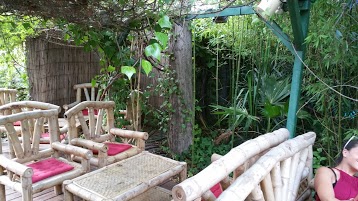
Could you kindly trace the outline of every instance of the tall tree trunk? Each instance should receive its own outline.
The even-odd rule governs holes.
[[[170,59],[169,64],[170,64],[170,68],[176,72],[176,76],[181,94],[179,96],[174,94],[171,98],[171,103],[175,111],[170,117],[169,134],[169,148],[175,153],[181,153],[189,148],[192,143],[193,117],[194,109],[192,71],[192,50],[191,31],[189,30],[188,23],[187,22],[179,24],[174,23],[173,30],[173,37],[170,44],[169,51],[173,53],[174,59]]]

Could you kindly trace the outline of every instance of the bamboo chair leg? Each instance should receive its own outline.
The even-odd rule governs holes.
[[[4,185],[0,185],[0,200],[6,200],[5,186]]]
[[[64,194],[64,201],[74,201],[73,195],[70,191],[66,190],[66,186],[72,182],[68,180],[67,180],[63,182],[63,186],[64,190],[63,188]]]
[[[63,193],[62,188],[62,186],[61,185],[57,185],[55,186],[54,187],[54,193],[56,196],[62,194]]]
[[[32,181],[31,177],[23,177],[21,178],[22,188],[22,201],[32,201],[33,197],[32,185]]]

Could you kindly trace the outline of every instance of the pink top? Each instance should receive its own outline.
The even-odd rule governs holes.
[[[358,194],[358,177],[351,176],[343,171],[335,168],[337,170],[340,172],[340,177],[338,181],[337,180],[333,188],[334,190],[335,198],[339,199],[340,200],[348,200],[352,198],[355,198]],[[320,201],[319,197],[317,195],[316,197],[316,201]]]

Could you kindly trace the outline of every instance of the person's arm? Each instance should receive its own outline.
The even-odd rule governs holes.
[[[335,180],[335,176],[331,169],[330,169],[326,167],[320,167],[317,171],[314,180],[314,184],[315,190],[319,197],[321,201],[341,201],[337,199],[336,200],[332,184]]]

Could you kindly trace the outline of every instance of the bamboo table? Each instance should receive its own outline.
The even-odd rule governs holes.
[[[64,200],[73,201],[73,195],[75,195],[86,200],[94,201],[105,200],[113,200],[118,201],[135,199],[136,196],[143,196],[147,190],[154,192],[158,189],[156,186],[176,175],[179,175],[180,182],[186,179],[187,170],[185,162],[180,162],[144,151],[144,152],[113,164],[107,166],[73,179],[64,182]],[[162,191],[158,191],[158,193],[162,193]]]

